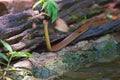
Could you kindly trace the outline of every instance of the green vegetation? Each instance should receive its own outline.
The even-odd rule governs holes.
[[[46,14],[50,17],[51,17],[52,23],[55,22],[56,18],[57,20],[58,11],[58,7],[57,3],[53,0],[40,0],[34,4],[33,7],[34,9],[37,5],[41,5],[42,7],[41,11],[45,11]],[[48,28],[48,22],[49,21],[45,20],[42,22],[44,23],[44,27],[45,37],[46,43],[48,50],[50,50],[51,52],[51,49],[52,51],[49,37]]]
[[[5,76],[8,70],[11,70],[9,69],[14,70],[12,68],[14,67],[10,66],[11,60],[14,58],[26,57],[27,58],[32,56],[33,55],[28,52],[21,52],[13,51],[10,45],[6,42],[0,39],[0,41],[3,45],[5,49],[6,48],[8,51],[8,55],[10,55],[10,56],[9,58],[6,54],[5,56],[5,53],[0,53],[0,57],[6,61],[7,63],[7,64],[3,62],[0,62],[2,64],[6,65],[7,66],[5,70],[4,71],[3,76]]]
[[[42,7],[41,11],[45,10],[43,11],[45,11],[45,14],[46,12],[48,16],[52,18],[52,22],[53,22],[57,19],[58,11],[58,7],[57,3],[53,0],[40,0],[34,4],[33,7],[34,8],[38,5],[42,5]]]
[[[4,47],[5,48],[8,50],[8,55],[10,55],[10,57],[9,57],[3,53],[0,53],[0,57],[6,61],[7,63],[7,64],[3,62],[0,62],[0,64],[2,64],[6,66],[6,68],[4,70],[0,71],[0,76],[4,77],[5,75],[6,77],[7,72],[9,74],[14,72],[15,71],[20,70],[16,68],[15,68],[12,66],[10,66],[12,58],[13,59],[14,58],[18,58],[23,57],[27,58],[32,56],[33,55],[28,52],[21,52],[13,51],[10,45],[6,42],[0,39],[0,40]],[[30,75],[36,77],[36,78],[40,78],[44,79],[49,77],[53,75],[54,73],[54,72],[50,70],[46,67],[39,67],[33,66],[31,70],[30,70],[26,68],[25,69],[29,71],[25,72],[24,72],[22,76]],[[11,80],[11,79],[15,80],[18,79],[16,77],[12,77],[12,78],[9,79]]]
[[[104,9],[103,8],[99,6],[99,7],[92,10],[90,12],[88,17],[90,17],[100,13],[104,11]]]
[[[112,19],[112,15],[108,13],[107,15],[106,13],[106,17],[110,20]]]

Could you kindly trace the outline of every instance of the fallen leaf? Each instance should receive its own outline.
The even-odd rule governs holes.
[[[6,76],[5,77],[4,75],[3,80],[12,80],[12,79]]]
[[[55,23],[55,29],[56,29],[63,32],[68,32],[69,31],[69,27],[68,26],[64,20],[60,18],[57,18],[56,22]]]

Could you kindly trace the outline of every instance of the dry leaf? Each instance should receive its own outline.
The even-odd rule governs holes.
[[[6,76],[5,77],[4,75],[3,80],[12,80],[12,79]]]
[[[58,17],[55,23],[55,29],[56,29],[63,32],[68,32],[69,30],[69,28],[63,19],[59,18]]]
[[[36,23],[32,23],[32,28],[36,28],[37,27]]]

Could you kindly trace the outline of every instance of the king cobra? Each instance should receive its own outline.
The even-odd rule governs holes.
[[[87,31],[88,30],[90,26],[96,26],[101,25],[109,21],[110,19],[106,17],[106,18],[103,19],[98,21],[92,21],[86,22],[76,30],[73,32],[68,36],[60,42],[56,44],[51,46],[51,45],[49,37],[48,28],[48,24],[47,20],[43,20],[44,28],[45,37],[47,48],[49,51],[57,51],[61,49],[66,46],[74,40],[80,35]],[[111,16],[111,19],[114,20],[118,19],[120,17],[118,16]]]

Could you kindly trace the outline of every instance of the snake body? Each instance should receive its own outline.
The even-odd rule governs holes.
[[[47,21],[43,21],[44,25],[45,36],[47,47],[49,51],[57,51],[68,45],[68,44],[74,40],[80,35],[87,31],[90,27],[91,26],[98,26],[103,24],[109,21],[109,19],[108,18],[104,18],[104,19],[98,21],[94,21],[86,22],[80,27],[68,36],[60,42],[56,44],[51,46],[48,33],[48,22]],[[115,20],[119,17],[117,16],[111,16],[113,17],[110,19]]]

